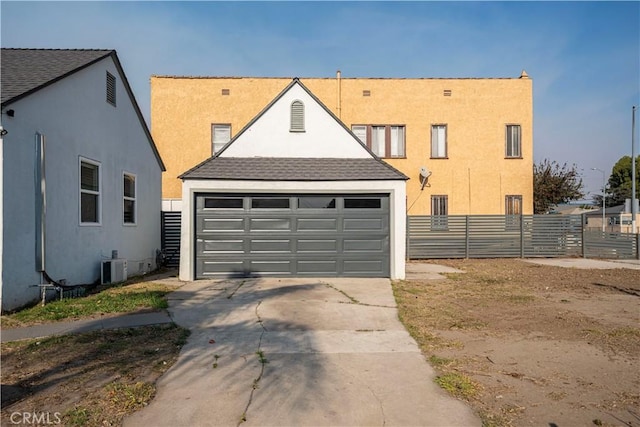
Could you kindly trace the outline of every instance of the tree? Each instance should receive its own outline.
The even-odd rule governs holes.
[[[608,181],[608,188],[606,192],[606,199],[605,203],[607,207],[617,206],[625,203],[625,199],[631,199],[632,181],[632,160],[630,156],[622,156],[613,167],[612,172]],[[636,159],[636,197],[640,199],[640,155]],[[596,204],[602,206],[602,195],[596,195],[593,199]]]
[[[555,161],[551,161],[546,159],[538,164],[534,164],[533,172],[534,196],[534,214],[540,214],[547,213],[552,206],[562,203],[566,203],[572,200],[578,200],[584,196],[583,189],[583,183],[578,172],[576,165],[569,167],[565,162],[562,166]]]

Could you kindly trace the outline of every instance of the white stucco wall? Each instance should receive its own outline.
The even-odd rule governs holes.
[[[184,180],[183,185],[183,196],[181,232],[180,280],[190,281],[195,279],[195,247],[194,240],[195,236],[194,211],[195,194],[204,192],[225,193],[223,192],[252,194],[261,193],[325,193],[355,194],[378,193],[388,193],[390,198],[390,273],[391,279],[404,279],[405,275],[406,241],[406,184],[404,180],[386,181],[319,181],[313,182],[291,181],[236,181],[214,180]]]
[[[294,84],[289,90],[228,147],[221,153],[220,157],[289,157],[334,158],[367,158],[371,156],[363,146],[329,114],[298,84]],[[291,105],[294,100],[299,100],[304,103],[305,111],[305,132],[290,132],[290,113]]]
[[[137,274],[141,262],[144,270],[155,267],[155,250],[160,247],[161,170],[128,97],[121,78],[111,58],[105,59],[10,105],[16,116],[4,118],[3,125],[8,132],[2,144],[4,158],[3,213],[4,228],[2,266],[2,309],[11,310],[38,298],[40,276],[35,270],[35,189],[34,185],[35,133],[39,132],[46,137],[46,186],[47,190],[46,247],[46,271],[55,280],[66,279],[68,284],[87,284],[99,280],[101,260],[110,258],[112,250],[117,250],[120,258],[127,258],[129,275]],[[79,215],[79,156],[101,163],[101,226],[81,225]],[[123,225],[123,171],[135,174],[137,182],[137,225]],[[106,102],[106,69],[117,78],[117,108]]]

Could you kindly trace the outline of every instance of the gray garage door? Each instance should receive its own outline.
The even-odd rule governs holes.
[[[197,194],[196,202],[196,277],[262,276],[266,275],[384,277],[389,277],[389,195],[241,195]]]

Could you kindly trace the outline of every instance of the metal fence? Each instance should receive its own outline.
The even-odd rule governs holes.
[[[615,233],[584,232],[582,216],[530,215],[515,216],[493,215],[473,215],[471,216],[409,216],[407,230],[407,255],[409,259],[450,258],[556,257],[577,256],[608,258],[634,258],[638,256],[638,235]]]
[[[162,229],[161,233],[162,237],[161,239],[162,249],[164,254],[166,267],[179,267],[180,251],[181,216],[181,212],[161,212],[161,225]]]

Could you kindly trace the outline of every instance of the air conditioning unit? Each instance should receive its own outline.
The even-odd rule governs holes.
[[[101,284],[108,284],[122,282],[127,280],[127,260],[123,259],[111,259],[102,261],[101,276]]]

